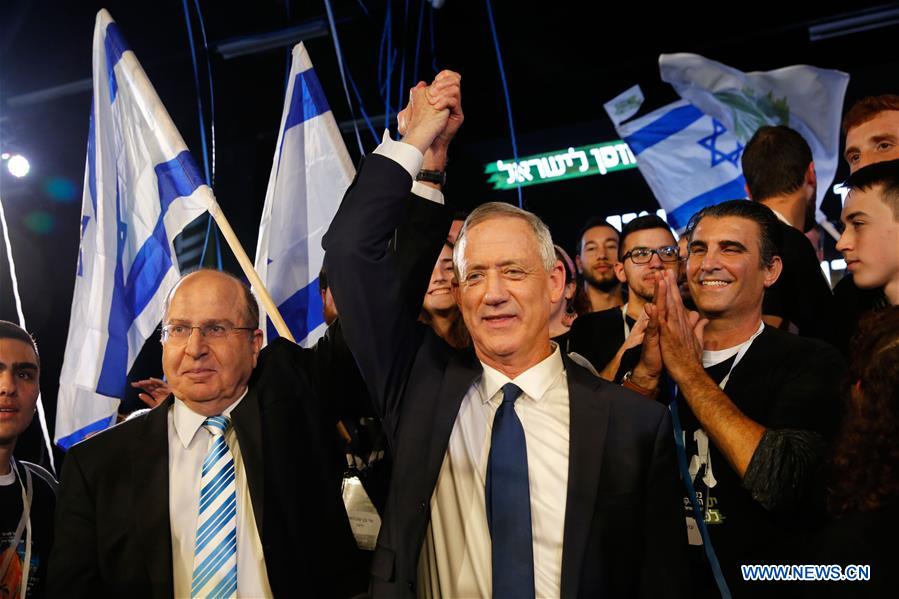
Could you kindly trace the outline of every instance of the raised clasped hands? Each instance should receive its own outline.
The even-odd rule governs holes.
[[[403,142],[414,146],[426,156],[423,168],[441,170],[445,164],[447,148],[464,120],[461,101],[461,76],[453,71],[445,70],[439,73],[430,85],[420,82],[410,90],[409,101],[405,108],[397,115],[399,133],[403,136]]]

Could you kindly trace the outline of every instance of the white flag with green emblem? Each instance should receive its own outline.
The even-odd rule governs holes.
[[[659,55],[661,78],[672,85],[680,96],[707,114],[720,121],[745,145],[759,127],[766,125],[786,125],[800,133],[811,148],[818,180],[817,199],[819,222],[824,218],[820,211],[820,205],[836,173],[839,157],[840,123],[845,92],[850,76],[840,71],[801,65],[790,66],[770,71],[745,73],[718,62],[693,54],[680,53]]]

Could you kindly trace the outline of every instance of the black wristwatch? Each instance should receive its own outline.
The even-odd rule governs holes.
[[[425,169],[419,171],[418,175],[416,177],[416,181],[423,181],[437,184],[444,187],[446,183],[446,171],[423,170]]]

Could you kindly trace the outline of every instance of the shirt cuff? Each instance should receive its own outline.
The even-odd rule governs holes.
[[[372,153],[381,155],[396,162],[408,172],[413,181],[421,169],[423,158],[422,153],[412,145],[401,142],[395,141],[390,138],[389,130],[385,130],[383,135],[381,144]]]
[[[445,202],[442,191],[424,184],[418,181],[414,181],[412,187],[412,193],[427,200],[443,205]]]
[[[382,138],[382,142],[373,153],[381,155],[396,162],[408,172],[413,180],[411,192],[418,196],[441,205],[445,203],[442,191],[414,180],[422,168],[423,155],[414,147],[409,144],[392,140],[389,134],[389,130],[385,130]]]

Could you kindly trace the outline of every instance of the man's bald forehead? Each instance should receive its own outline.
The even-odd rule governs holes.
[[[256,326],[259,321],[259,308],[256,300],[248,286],[239,278],[228,272],[205,268],[183,275],[179,280],[168,295],[164,305],[164,320],[167,319],[170,306],[176,295],[184,286],[203,285],[208,285],[213,281],[234,285],[234,289],[238,296],[243,298],[241,312],[246,319],[246,325]]]

